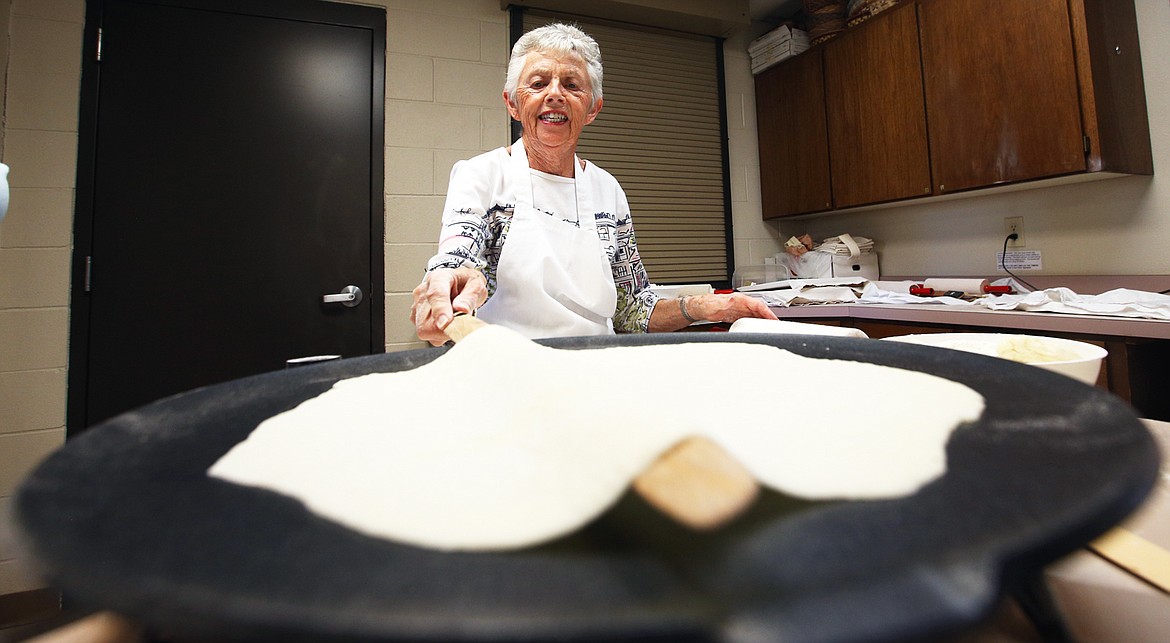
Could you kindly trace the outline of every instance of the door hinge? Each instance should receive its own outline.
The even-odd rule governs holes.
[[[1089,136],[1085,135],[1082,137],[1083,147],[1084,152],[1087,156],[1091,151],[1091,140]]]
[[[86,256],[84,264],[84,292],[91,292],[92,276],[92,256]]]
[[[96,62],[101,62],[102,58],[103,31],[101,27],[98,27],[97,32],[96,57]]]

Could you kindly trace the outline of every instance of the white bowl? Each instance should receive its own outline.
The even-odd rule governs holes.
[[[932,333],[887,337],[886,340],[954,349],[983,354],[1026,363],[1068,376],[1091,385],[1096,383],[1104,359],[1108,353],[1104,348],[1090,343],[1065,339],[1031,335],[980,333]]]

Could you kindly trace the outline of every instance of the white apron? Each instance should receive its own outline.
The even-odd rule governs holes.
[[[510,328],[529,338],[613,334],[612,318],[615,313],[617,296],[611,266],[596,230],[592,182],[581,178],[579,160],[574,158],[574,174],[579,227],[534,209],[531,172],[523,145],[518,140],[512,147],[506,179],[514,194],[515,208],[496,272],[496,291],[476,313],[485,321]]]

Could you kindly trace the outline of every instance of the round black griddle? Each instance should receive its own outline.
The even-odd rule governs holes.
[[[569,349],[701,341],[745,341],[773,345],[810,357],[858,360],[928,372],[967,384],[985,396],[988,406],[980,422],[959,428],[948,445],[948,473],[910,497],[885,501],[805,503],[767,491],[749,513],[725,529],[698,535],[670,522],[631,494],[582,531],[540,547],[506,553],[442,553],[369,538],[317,517],[291,498],[206,477],[205,470],[265,419],[323,392],[337,380],[369,373],[409,369],[441,356],[442,348],[356,358],[257,376],[178,395],[111,419],[65,444],[22,483],[14,504],[18,532],[49,578],[78,604],[122,612],[176,636],[239,640],[675,640],[776,641],[911,640],[956,632],[987,617],[1008,586],[1108,529],[1138,505],[1157,479],[1158,457],[1154,441],[1127,405],[1108,393],[1035,367],[958,351],[872,340],[785,335],[686,333],[549,340],[546,344]],[[864,409],[854,409],[827,384],[817,406],[834,401],[833,415],[776,412],[801,405],[783,397],[778,383],[759,382],[760,390],[776,390],[775,407],[754,395],[765,422],[806,422],[813,431],[829,422],[865,422]],[[696,364],[695,376],[712,378],[712,398],[684,403],[735,403],[717,380],[735,364]],[[460,422],[472,411],[447,408]],[[907,422],[927,409],[906,408]]]

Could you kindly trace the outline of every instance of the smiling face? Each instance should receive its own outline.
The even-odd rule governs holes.
[[[562,57],[542,52],[532,52],[527,55],[516,87],[515,100],[505,92],[504,97],[510,115],[521,123],[524,131],[525,148],[536,154],[567,154],[570,161],[582,128],[594,120],[601,108],[601,100],[592,105],[592,90],[584,61],[572,55]]]

